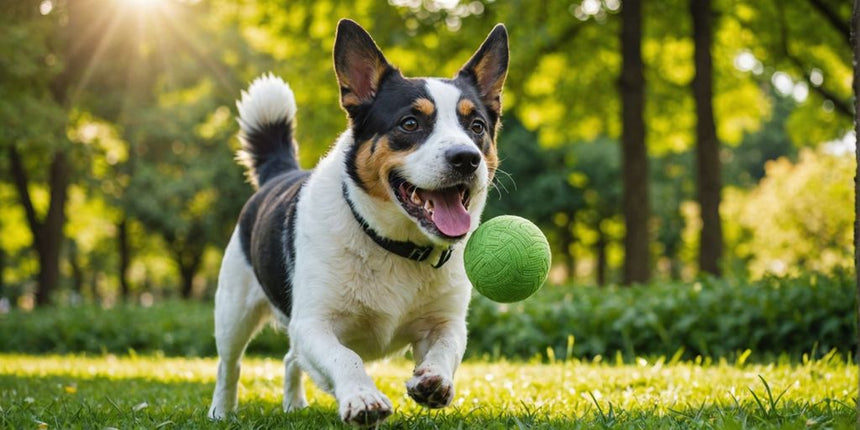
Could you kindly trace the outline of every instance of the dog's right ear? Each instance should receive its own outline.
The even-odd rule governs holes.
[[[341,104],[345,109],[371,101],[375,96],[381,82],[386,73],[393,68],[387,61],[369,34],[357,23],[348,19],[341,19],[338,24],[334,49],[334,64],[337,77],[340,86]]]

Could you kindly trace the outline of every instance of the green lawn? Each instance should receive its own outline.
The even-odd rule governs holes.
[[[799,364],[674,363],[640,360],[634,364],[577,361],[552,364],[468,361],[461,366],[456,378],[458,393],[453,407],[437,412],[418,408],[406,395],[404,383],[412,369],[405,359],[374,363],[369,368],[379,387],[391,398],[397,411],[382,428],[600,428],[854,428],[857,368],[834,354],[821,360]],[[238,415],[222,423],[210,423],[205,417],[214,381],[215,360],[152,357],[0,355],[0,428],[120,428],[315,428],[340,427],[332,398],[307,383],[310,409],[286,415],[280,409],[282,370],[279,359],[245,359]]]

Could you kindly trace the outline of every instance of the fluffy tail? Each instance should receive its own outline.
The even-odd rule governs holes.
[[[298,169],[297,145],[293,138],[294,120],[297,108],[294,95],[288,84],[278,77],[268,72],[253,81],[247,91],[242,91],[241,100],[237,101],[239,116],[241,149],[237,152],[237,158],[247,169],[246,175],[255,187],[260,187],[268,180],[286,171]]]

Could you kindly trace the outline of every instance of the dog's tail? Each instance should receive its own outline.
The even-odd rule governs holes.
[[[247,169],[246,175],[255,187],[260,187],[268,180],[277,175],[286,171],[298,169],[297,145],[293,137],[294,121],[297,108],[294,95],[289,85],[280,78],[268,73],[253,81],[247,91],[242,91],[241,100],[237,101],[239,116],[241,149],[237,152],[237,158]]]

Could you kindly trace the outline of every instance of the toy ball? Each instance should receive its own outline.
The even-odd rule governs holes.
[[[545,236],[536,225],[524,218],[508,215],[493,218],[478,227],[468,241],[464,250],[464,260],[466,273],[472,284],[479,293],[495,302],[508,303],[520,301],[529,297],[539,290],[547,278],[551,262],[550,248]]]

